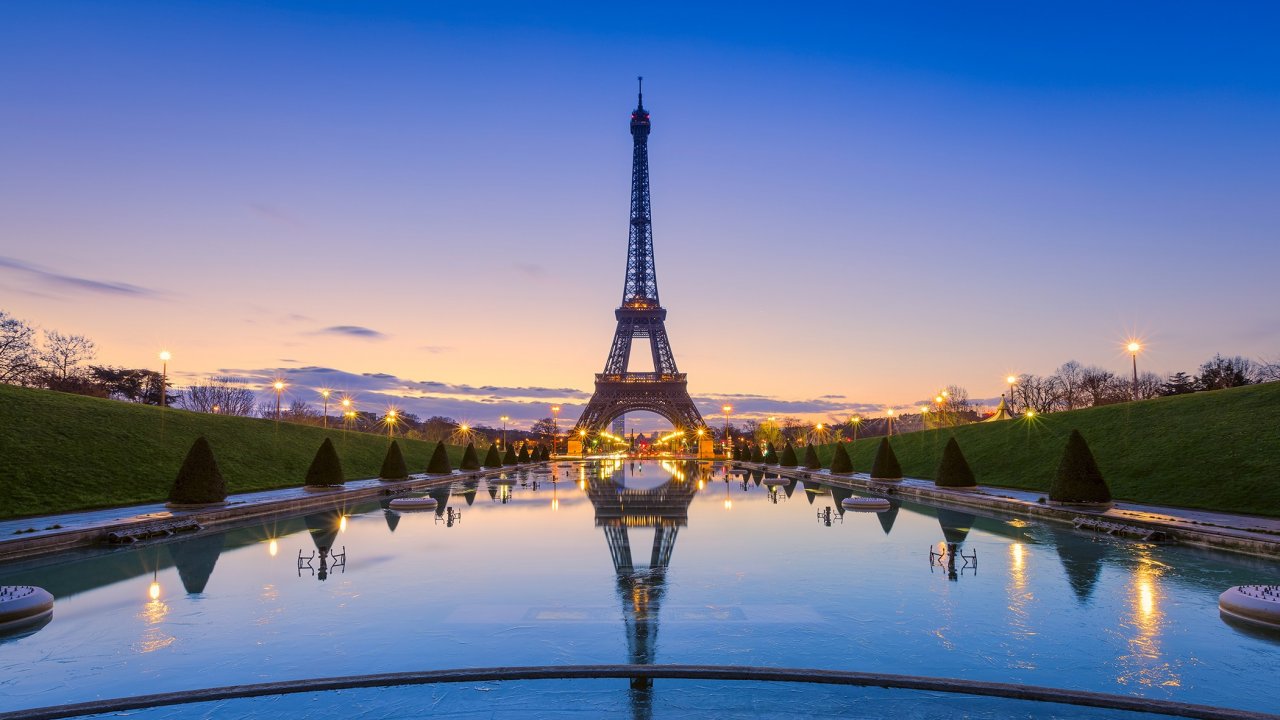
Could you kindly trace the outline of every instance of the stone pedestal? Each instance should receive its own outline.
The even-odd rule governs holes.
[[[715,444],[714,440],[704,438],[698,441],[698,459],[715,459]]]
[[[567,442],[567,455],[574,456],[581,456],[583,451],[583,446],[582,441],[574,439],[569,439]]]

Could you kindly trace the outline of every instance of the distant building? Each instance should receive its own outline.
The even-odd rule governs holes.
[[[618,416],[613,422],[611,428],[612,433],[620,437],[625,437],[625,414]]]

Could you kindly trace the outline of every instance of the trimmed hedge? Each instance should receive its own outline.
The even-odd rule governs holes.
[[[226,484],[207,439],[202,434],[194,442],[187,454],[179,470],[169,495],[168,502],[178,504],[211,504],[223,502],[227,495]]]
[[[483,464],[484,468],[498,468],[502,467],[503,463],[496,444],[491,444],[487,451]]]
[[[849,474],[853,472],[853,465],[843,442],[837,442],[834,450],[830,468],[830,472],[834,474]]]
[[[770,464],[775,465],[779,463],[779,458],[774,446],[771,442],[763,456],[763,460],[765,464]]]
[[[904,477],[898,460],[887,437],[882,437],[872,465],[870,476],[872,480],[900,480]]]
[[[437,443],[425,471],[429,474],[451,474],[453,469],[449,459],[443,441]]]
[[[383,480],[403,480],[408,478],[409,472],[399,445],[396,440],[392,440],[388,448],[379,473],[379,478]]]
[[[1058,467],[1056,475],[1049,492],[1049,499],[1055,502],[1078,503],[1109,503],[1113,499],[1109,487],[1102,475],[1094,457],[1085,440],[1078,430],[1072,429]]]
[[[459,468],[464,471],[472,471],[481,469],[480,463],[477,452],[473,443],[468,443],[464,451],[463,457],[460,463]]]
[[[764,457],[757,444],[752,444],[750,447],[750,454],[749,458],[751,462],[758,463],[764,462]]]
[[[528,446],[523,444],[517,456],[517,464],[526,464],[535,460],[529,451]]]
[[[305,482],[306,486],[321,487],[339,485],[346,483],[339,457],[330,439],[326,438],[318,450],[307,472]]]
[[[805,451],[805,455],[803,463],[805,468],[811,470],[817,470],[823,468],[817,453],[816,449],[812,444],[808,444]]]
[[[512,446],[508,445],[503,456],[502,461],[502,465],[514,465],[518,464],[518,457]]]
[[[976,487],[977,483],[973,472],[962,452],[955,437],[951,437],[944,448],[940,463],[935,475],[935,484],[940,487],[971,488]]]
[[[795,450],[789,440],[784,447],[779,463],[781,467],[797,467],[799,464]]]

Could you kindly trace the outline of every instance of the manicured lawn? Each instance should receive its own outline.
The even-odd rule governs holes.
[[[319,428],[265,420],[196,413],[32,389],[0,385],[0,518],[165,500],[186,452],[199,434],[208,438],[231,493],[301,485],[314,454],[326,436],[332,438],[340,456],[347,480],[377,476],[389,441],[383,436]],[[434,443],[398,439],[411,473],[424,471]],[[449,447],[450,458],[456,468],[463,448]]]
[[[1165,505],[1280,516],[1280,382],[1044,415],[1031,420],[1023,419],[920,432],[892,437],[892,444],[907,476],[933,479],[947,439],[954,434],[979,483],[1047,492],[1071,428],[1079,429],[1087,441],[1116,499]],[[868,472],[879,438],[861,438],[850,449],[856,471]],[[824,465],[829,464],[833,446],[818,448]]]

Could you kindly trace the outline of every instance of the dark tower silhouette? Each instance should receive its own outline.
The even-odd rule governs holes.
[[[656,277],[651,220],[647,142],[650,131],[650,115],[643,105],[642,84],[638,104],[631,116],[630,131],[633,137],[633,164],[629,239],[626,272],[621,306],[614,312],[618,323],[604,372],[596,375],[594,393],[574,429],[596,433],[606,428],[614,418],[631,411],[651,411],[669,420],[676,428],[690,433],[706,425],[688,393],[686,375],[678,371],[665,328],[666,310],[660,306]],[[631,372],[628,367],[633,339],[649,339],[654,372]]]

